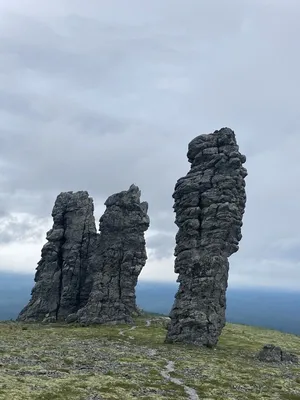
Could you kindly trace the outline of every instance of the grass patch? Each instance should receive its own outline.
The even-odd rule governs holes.
[[[256,354],[265,343],[273,343],[300,356],[300,337],[279,332],[242,325],[226,324],[216,349],[198,348],[193,346],[164,344],[166,319],[156,315],[144,315],[135,319],[136,329],[132,330],[130,325],[108,325],[84,327],[74,324],[67,325],[61,324],[26,324],[15,322],[0,323],[1,348],[0,353],[0,400],[63,400],[86,400],[93,394],[97,394],[106,400],[115,399],[129,400],[134,399],[188,399],[183,387],[167,380],[161,374],[169,361],[174,361],[174,372],[168,373],[171,377],[180,379],[185,385],[195,389],[201,399],[211,400],[232,399],[242,400],[263,399],[279,399],[300,400],[300,365],[270,365],[257,361]],[[147,319],[151,322],[150,326],[146,326]]]

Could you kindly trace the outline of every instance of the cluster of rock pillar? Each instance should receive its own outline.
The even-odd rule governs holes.
[[[38,264],[35,276],[35,283],[29,303],[21,312],[17,319],[21,321],[42,321],[47,322],[62,321],[73,322],[77,321],[83,324],[114,322],[130,323],[137,310],[135,295],[135,288],[138,276],[146,262],[147,257],[146,253],[144,233],[149,228],[148,204],[140,201],[141,192],[137,186],[131,185],[130,189],[113,195],[105,201],[106,209],[100,220],[100,233],[97,233],[94,216],[93,200],[86,191],[61,193],[57,198],[52,212],[53,222],[53,227],[47,234],[47,241],[42,250],[41,259]]]
[[[42,250],[42,256],[37,268],[31,300],[17,318],[22,321],[56,321],[79,322],[83,324],[120,323],[130,323],[137,312],[135,289],[139,275],[147,260],[144,232],[149,228],[148,203],[140,201],[141,191],[133,184],[128,190],[110,196],[105,202],[106,210],[100,220],[100,233],[96,231],[93,202],[86,191],[61,193],[57,198],[52,213],[54,226],[47,234],[47,242]],[[211,347],[216,345],[225,323],[226,295],[230,255],[237,251],[241,235],[242,219],[246,205],[245,179],[247,172],[243,165],[247,158],[239,152],[234,132],[227,127],[213,133],[199,136],[189,143],[187,157],[192,166],[186,176],[178,180],[173,194],[176,217],[175,222],[179,228],[176,238],[175,259],[175,271],[178,275],[179,288],[171,312],[165,342],[170,343],[179,342]]]

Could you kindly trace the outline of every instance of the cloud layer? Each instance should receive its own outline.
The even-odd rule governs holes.
[[[235,130],[241,151],[247,155],[247,204],[240,252],[231,259],[231,285],[257,284],[300,288],[299,250],[300,246],[297,218],[300,213],[298,184],[300,177],[300,118],[299,114],[300,58],[298,50],[300,5],[298,1],[212,1],[208,2],[169,0],[162,1],[113,0],[109,2],[90,0],[87,5],[78,0],[55,0],[46,3],[35,0],[0,1],[0,168],[0,214],[1,222],[0,245],[0,269],[34,272],[46,231],[52,226],[49,217],[56,195],[61,191],[86,189],[95,200],[97,221],[104,209],[103,203],[110,194],[128,188],[133,182],[141,188],[143,199],[148,201],[151,225],[147,240],[149,261],[142,274],[141,279],[175,280],[172,257],[175,232],[172,195],[176,180],[190,169],[186,157],[188,142],[200,133],[208,133],[227,125]]]

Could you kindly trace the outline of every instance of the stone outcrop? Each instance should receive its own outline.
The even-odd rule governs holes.
[[[260,352],[258,354],[258,358],[259,360],[264,362],[281,363],[293,363],[298,364],[299,360],[297,356],[291,353],[287,352],[283,350],[279,347],[271,344],[266,344],[268,345],[264,345]]]
[[[93,213],[93,201],[85,191],[74,192],[65,192],[58,195],[52,212],[53,222],[53,227],[47,234],[47,241],[42,250],[41,259],[38,264],[35,276],[35,284],[30,302],[20,313],[18,320],[25,321],[37,321],[41,320],[48,321],[64,320],[70,313],[75,313],[86,304],[91,288],[91,283],[87,278],[89,260],[95,249],[97,238],[96,228]]]
[[[94,270],[93,286],[87,305],[78,312],[78,318],[81,324],[109,323],[111,322],[130,323],[133,315],[137,312],[135,289],[138,277],[147,259],[144,234],[149,226],[149,218],[147,214],[148,204],[140,201],[141,192],[137,186],[131,185],[128,191],[123,191],[109,197],[105,203],[106,209],[100,220],[100,234],[93,260]]]
[[[135,289],[138,277],[147,259],[144,234],[149,226],[149,218],[147,214],[148,204],[140,201],[141,192],[137,186],[131,185],[128,191],[124,191],[110,196],[105,203],[107,208],[100,220],[100,234],[97,233],[93,213],[94,209],[93,202],[86,191],[61,193],[57,198],[52,212],[53,220],[53,227],[47,234],[47,241],[42,250],[42,256],[37,268],[31,300],[18,316],[18,321],[35,321],[54,322],[60,320],[70,322],[79,321],[84,324],[112,322],[130,322],[134,313],[138,312],[136,304]]]
[[[181,342],[210,347],[216,345],[225,323],[226,294],[229,264],[228,257],[238,250],[238,244],[242,237],[241,233],[242,221],[246,201],[245,186],[246,169],[242,165],[247,159],[239,151],[234,132],[227,127],[213,133],[199,136],[190,142],[187,155],[192,167],[186,176],[178,180],[173,194],[176,217],[175,222],[179,228],[176,238],[175,258],[175,272],[179,274],[178,281],[180,283],[170,315],[171,320],[167,330],[166,343]]]

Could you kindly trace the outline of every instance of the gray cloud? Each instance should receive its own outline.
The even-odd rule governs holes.
[[[164,258],[173,256],[174,251],[175,241],[174,235],[162,233],[158,233],[158,234],[151,236],[147,238],[147,248],[154,253],[153,256],[157,259],[162,259]]]
[[[33,218],[43,219],[49,216],[56,196],[62,190],[88,190],[97,205],[102,204],[111,193],[126,189],[132,182],[140,186],[144,200],[148,200],[152,231],[158,234],[150,236],[147,241],[153,260],[161,260],[173,253],[175,232],[172,194],[176,180],[190,169],[186,157],[187,143],[198,134],[210,132],[223,126],[231,126],[236,132],[241,151],[248,156],[247,194],[248,198],[242,241],[238,258],[232,258],[233,272],[243,282],[253,261],[262,267],[257,274],[272,268],[282,274],[284,261],[289,262],[291,279],[300,278],[297,262],[297,225],[294,221],[299,212],[299,196],[296,187],[300,177],[299,160],[300,155],[299,78],[300,57],[297,51],[300,29],[297,16],[300,10],[299,2],[263,1],[215,1],[208,2],[171,0],[142,2],[131,0],[130,7],[120,0],[113,0],[108,3],[90,0],[88,6],[77,0],[53,0],[50,5],[33,0],[16,0],[0,5],[0,165],[1,171],[0,216],[9,218],[10,213],[27,213]],[[0,239],[3,243],[11,238],[6,231]],[[11,225],[16,232],[27,229]]]
[[[0,246],[16,242],[35,242],[45,235],[46,232],[43,231],[44,224],[48,222],[46,219],[41,219],[27,215],[17,216],[11,214],[4,217],[0,218]]]

